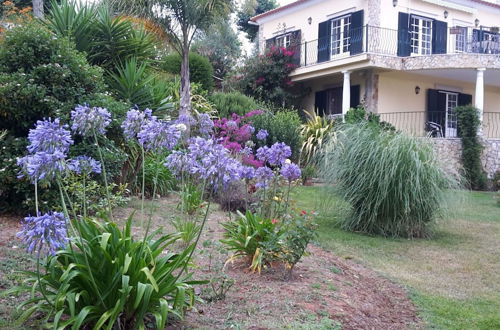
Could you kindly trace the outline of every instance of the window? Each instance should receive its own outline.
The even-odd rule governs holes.
[[[455,50],[458,52],[464,52],[466,51],[467,39],[467,28],[465,27],[456,27],[458,33],[455,34]]]
[[[339,18],[333,19],[331,22],[331,55],[332,57],[336,55],[349,53],[350,47],[350,33],[349,33],[351,25],[351,15],[347,15]]]
[[[448,92],[440,92],[446,94],[446,108],[445,127],[446,137],[457,137],[457,133],[458,123],[457,116],[454,109],[458,106],[458,93]]]
[[[432,20],[426,18],[415,16],[411,16],[411,24],[410,28],[411,38],[411,53],[414,55],[430,55],[432,52]]]
[[[285,35],[277,37],[276,38],[276,45],[281,48],[287,48],[290,46],[292,34],[290,33]]]

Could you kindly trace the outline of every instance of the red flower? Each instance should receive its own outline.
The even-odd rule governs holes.
[[[308,213],[304,210],[302,210],[301,213],[302,215],[306,215]]]
[[[272,221],[272,224],[274,224],[278,223],[278,220],[276,219],[272,219],[271,223]]]

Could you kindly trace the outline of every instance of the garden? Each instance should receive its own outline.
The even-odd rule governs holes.
[[[500,329],[500,265],[498,239],[500,232],[500,175],[488,179],[480,165],[479,113],[471,105],[457,108],[464,147],[462,174],[446,173],[429,140],[408,136],[361,107],[351,109],[343,118],[326,118],[298,109],[297,102],[306,91],[288,77],[295,67],[292,50],[272,47],[263,54],[242,59],[240,43],[227,20],[236,9],[230,0],[159,0],[138,2],[119,0],[96,3],[80,3],[65,0],[36,5],[25,1],[3,1],[0,15],[0,328],[9,329],[406,329]],[[237,12],[239,29],[255,40],[247,7]],[[277,6],[273,1],[259,1],[252,14]]]

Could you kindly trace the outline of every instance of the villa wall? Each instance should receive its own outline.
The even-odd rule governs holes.
[[[462,145],[460,139],[436,139],[431,140],[434,146],[437,155],[447,172],[454,175],[459,173],[462,167],[461,160]],[[482,141],[485,148],[482,155],[482,161],[483,167],[489,178],[493,178],[496,172],[500,172],[500,139],[486,139]]]

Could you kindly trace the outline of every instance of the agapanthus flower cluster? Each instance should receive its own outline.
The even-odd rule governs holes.
[[[214,123],[208,114],[204,113],[200,113],[198,117],[199,132],[202,136],[207,137],[212,135],[213,133],[214,127]]]
[[[268,166],[264,166],[259,168],[255,171],[256,187],[265,189],[268,187],[270,182],[272,181],[274,177],[274,173],[271,168],[267,167]]]
[[[141,131],[142,126],[152,119],[152,110],[148,109],[141,111],[134,109],[132,109],[127,112],[126,120],[121,125],[125,137],[130,140],[137,138],[138,133]]]
[[[258,149],[256,153],[257,158],[262,161],[268,163],[272,166],[278,166],[284,163],[286,159],[288,159],[292,155],[291,148],[283,142],[277,142],[270,147],[264,146]]]
[[[65,153],[69,151],[69,147],[74,143],[70,132],[68,129],[68,125],[62,125],[59,118],[54,119],[53,122],[51,118],[37,121],[34,129],[30,129],[28,136],[30,143],[26,149],[31,153],[35,153],[40,152],[51,153],[58,151]]]
[[[250,166],[241,166],[239,172],[240,170],[240,176],[241,178],[246,180],[250,180],[254,178],[256,174],[256,171],[254,167]]]
[[[35,182],[46,179],[50,180],[55,178],[58,173],[62,173],[66,168],[66,161],[65,163],[66,154],[58,150],[57,150],[52,153],[40,152],[17,159],[17,164],[21,169],[21,173],[18,178],[24,177],[25,175],[29,177],[31,182],[35,183]]]
[[[290,182],[299,179],[301,176],[301,171],[298,165],[291,163],[285,162],[287,163],[284,163],[280,171],[280,173],[284,178]]]
[[[256,138],[260,140],[265,140],[268,136],[269,135],[267,130],[263,129],[260,129],[258,133],[256,134]]]
[[[177,120],[176,121],[177,124],[181,124],[185,125],[189,127],[195,125],[197,122],[195,118],[192,115],[188,114],[180,114]]]
[[[45,248],[49,253],[54,254],[59,249],[63,248],[66,244],[68,240],[66,226],[67,220],[63,214],[59,212],[50,212],[39,216],[31,216],[25,217],[22,223],[23,226],[21,231],[16,235],[20,238],[27,244],[27,249],[29,253],[41,251]]]
[[[97,173],[97,174],[101,173],[101,163],[98,161],[88,156],[78,156],[78,157],[68,160],[68,169],[78,174],[88,175],[92,173]]]
[[[181,136],[181,131],[178,127],[178,125],[158,120],[153,115],[152,119],[145,123],[138,134],[138,138],[139,142],[146,150],[153,151],[157,152],[163,149],[171,150],[176,146]]]
[[[175,151],[166,158],[165,164],[173,173],[179,177],[186,173],[195,179],[201,181],[205,181],[215,189],[217,189],[230,183],[241,179],[240,174],[241,163],[230,155],[229,151],[223,146],[212,139],[205,139],[201,137],[194,137],[189,140],[189,144],[186,151]]]
[[[76,106],[74,110],[71,112],[72,126],[72,130],[83,136],[92,136],[94,133],[104,135],[106,131],[106,127],[111,123],[111,114],[107,109],[99,107],[90,107],[86,104]]]

